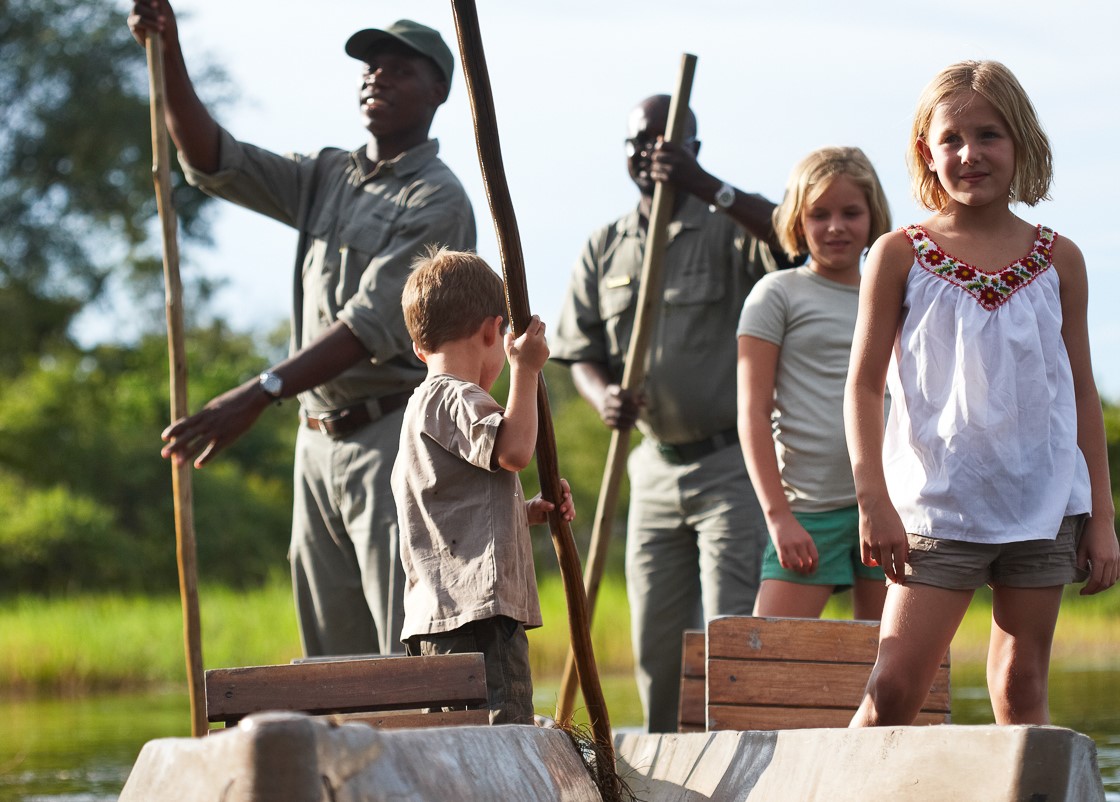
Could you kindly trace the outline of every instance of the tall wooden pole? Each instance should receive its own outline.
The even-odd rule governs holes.
[[[168,333],[170,388],[170,420],[175,421],[187,414],[187,370],[184,340],[183,308],[177,239],[177,218],[171,199],[169,148],[165,117],[165,87],[161,41],[158,35],[146,36],[149,79],[154,183],[162,234],[166,314]],[[172,460],[172,475],[178,570],[184,629],[184,640],[193,737],[207,734],[208,728],[205,711],[205,696],[198,595],[196,547],[193,519],[192,487],[189,462]]]
[[[648,352],[662,302],[663,260],[668,237],[667,230],[674,209],[675,193],[670,185],[659,182],[655,185],[642,265],[635,322],[625,362],[621,388],[626,391],[639,392],[644,382],[648,365]],[[621,481],[629,452],[630,429],[613,429],[598,500],[588,558],[584,571],[584,587],[588,602],[589,616],[593,616],[597,594],[604,570]],[[665,140],[676,143],[683,139],[697,57],[686,53],[682,57],[676,88],[670,102]],[[574,705],[576,686],[576,669],[573,651],[568,652],[558,696],[556,719],[562,723],[570,721]]]
[[[504,171],[495,112],[476,9],[473,0],[452,0],[461,59],[473,115],[478,152],[487,196],[494,221],[501,259],[512,331],[523,332],[531,319],[523,255],[515,216]],[[555,436],[545,383],[542,375],[538,383],[537,399],[539,420],[536,458],[543,497],[554,502],[557,507],[548,518],[568,607],[570,638],[593,735],[602,764],[596,767],[605,798],[617,798],[613,743],[610,723],[596,667],[590,633],[586,598],[580,576],[580,561],[569,524],[561,518],[559,508],[563,495],[559,473]]]

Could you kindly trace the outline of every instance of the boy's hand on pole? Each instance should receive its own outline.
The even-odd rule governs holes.
[[[529,525],[548,524],[548,513],[555,509],[555,504],[545,500],[539,494],[527,502],[526,506]],[[561,518],[565,521],[570,522],[574,520],[576,515],[574,503],[568,481],[561,477],[560,481],[564,496],[560,509]]]
[[[536,372],[540,372],[549,357],[549,350],[545,336],[545,325],[538,315],[534,315],[521,335],[514,339],[512,331],[507,332],[505,342],[506,352],[511,366]]]

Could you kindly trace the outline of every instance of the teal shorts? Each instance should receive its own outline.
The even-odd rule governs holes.
[[[853,585],[857,578],[881,581],[885,581],[885,575],[881,567],[870,567],[863,564],[860,555],[858,506],[854,506],[818,513],[794,513],[795,517],[813,539],[819,554],[818,569],[810,574],[803,574],[783,568],[772,540],[768,540],[764,555],[761,576],[762,580],[773,579],[808,585],[831,585],[842,591]]]

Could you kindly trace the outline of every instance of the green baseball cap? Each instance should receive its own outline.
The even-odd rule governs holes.
[[[364,29],[353,34],[346,43],[344,52],[356,59],[363,60],[381,44],[387,41],[396,41],[432,60],[437,66],[450,86],[454,65],[453,56],[438,31],[413,21],[401,19],[384,29]]]

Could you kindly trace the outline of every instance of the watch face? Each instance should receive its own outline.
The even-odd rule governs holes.
[[[720,187],[715,196],[715,201],[720,207],[727,208],[734,204],[735,196],[735,189],[728,184],[725,184]]]
[[[262,389],[269,395],[275,397],[279,397],[282,389],[282,381],[280,377],[272,373],[267,372],[260,375],[259,380]]]

